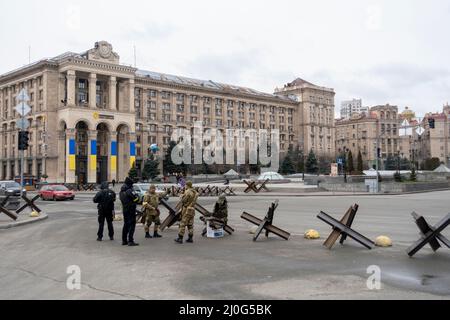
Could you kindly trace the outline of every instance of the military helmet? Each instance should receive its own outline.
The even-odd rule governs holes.
[[[193,185],[192,181],[187,181],[186,183],[186,187],[191,188],[193,187]]]

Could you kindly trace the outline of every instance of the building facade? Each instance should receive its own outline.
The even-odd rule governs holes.
[[[348,119],[352,117],[352,115],[357,114],[366,113],[366,115],[369,111],[369,107],[363,107],[362,103],[362,99],[351,99],[353,100],[342,101],[341,104],[340,114],[341,118]]]
[[[443,163],[448,166],[450,165],[450,107],[447,103],[443,108],[442,112],[426,114],[423,120],[422,125],[425,131],[422,137],[422,148],[424,155],[422,160],[433,158],[438,158]],[[434,119],[434,128],[430,128],[429,123],[429,119]]]
[[[13,109],[18,104],[17,95],[25,87],[31,98],[29,104],[32,110],[26,117],[29,123],[30,147],[25,152],[24,172],[39,178],[44,174],[48,175],[48,182],[83,183],[96,183],[108,180],[123,181],[133,163],[140,167],[149,156],[149,146],[156,143],[164,150],[168,146],[172,132],[177,128],[192,128],[195,121],[201,121],[205,128],[227,129],[231,128],[280,130],[280,150],[283,154],[290,147],[299,147],[306,150],[312,149],[325,156],[334,156],[334,90],[320,87],[299,79],[272,94],[267,94],[248,88],[140,70],[120,64],[119,56],[108,42],[97,42],[94,48],[81,54],[68,52],[51,59],[46,59],[0,76],[0,179],[12,179],[20,174],[19,153],[17,149],[19,115]]]
[[[371,107],[368,114],[355,114],[349,119],[343,119],[336,121],[336,152],[340,154],[351,151],[355,160],[360,150],[365,168],[371,168],[376,164],[377,154],[377,149],[380,148],[380,160],[386,160],[388,156],[397,156],[399,148],[399,120],[398,109],[396,106],[385,105]]]
[[[296,116],[298,125],[296,133],[300,150],[304,150],[307,154],[312,149],[317,156],[333,159],[336,153],[335,144],[335,106],[334,101],[335,97],[335,93],[333,89],[318,86],[299,78],[281,88],[274,91],[276,95],[288,97],[296,101],[298,105]]]

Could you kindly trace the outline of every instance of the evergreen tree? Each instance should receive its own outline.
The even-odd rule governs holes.
[[[291,150],[290,149],[284,159],[279,171],[280,174],[292,174],[296,173],[295,166],[295,165],[292,158],[293,154],[293,151]]]
[[[417,180],[417,176],[415,166],[413,163],[411,170],[410,179],[410,181],[415,182]]]
[[[143,167],[142,176],[144,180],[154,179],[160,174],[159,167],[159,162],[155,159],[153,154],[151,154],[150,159],[145,162]]]
[[[361,151],[358,152],[357,161],[357,170],[358,174],[362,174],[363,172],[363,162],[362,155]]]
[[[347,157],[347,169],[349,174],[352,174],[354,171],[354,163],[353,156],[351,150],[349,150]]]
[[[319,173],[322,174],[330,174],[331,170],[331,162],[328,158],[324,157],[320,157],[322,158],[319,158],[319,165],[318,163]]]
[[[183,163],[179,165],[174,164],[172,160],[172,153],[173,149],[178,145],[175,141],[170,141],[169,146],[166,153],[165,158],[163,162],[163,170],[165,174],[180,173],[178,172],[186,173],[187,166]]]
[[[311,149],[306,162],[306,172],[309,173],[313,173],[313,174],[318,172],[318,164],[317,159],[315,155],[313,150]]]
[[[135,162],[129,171],[128,174],[128,176],[134,181],[136,181],[138,177],[138,173]]]
[[[385,163],[385,169],[388,170],[397,170],[397,166],[398,166],[397,160],[394,156],[390,155],[389,155],[386,160]]]

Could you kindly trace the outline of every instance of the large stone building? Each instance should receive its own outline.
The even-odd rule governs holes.
[[[422,151],[424,154],[423,159],[438,158],[443,163],[448,166],[450,165],[450,107],[447,103],[443,108],[442,112],[426,114],[423,120],[422,125],[425,131],[422,137]],[[429,123],[429,119],[434,119],[434,128],[430,128]]]
[[[377,154],[377,148],[380,148],[381,160],[385,160],[389,156],[397,156],[399,148],[399,134],[398,130],[399,126],[399,120],[398,109],[396,106],[383,105],[370,108],[369,114],[355,114],[351,119],[342,119],[336,121],[336,150],[339,155],[350,150],[355,160],[360,150],[366,168],[371,168],[376,164]]]
[[[297,79],[286,85],[282,89],[276,88],[275,93],[276,95],[289,97],[298,102],[296,117],[298,120],[298,125],[296,132],[300,149],[307,152],[313,150],[318,157],[334,158],[335,154],[335,107],[334,103],[335,93],[333,89],[318,86],[310,83],[302,79]]]
[[[202,121],[205,128],[212,127],[222,129],[233,128],[280,129],[280,147],[282,154],[291,146],[308,150],[312,149],[322,156],[334,157],[334,91],[298,79],[272,94],[263,93],[252,89],[140,70],[120,64],[119,57],[108,42],[98,42],[93,49],[80,54],[68,52],[51,59],[45,59],[0,76],[0,179],[12,179],[20,173],[20,165],[17,138],[18,134],[17,123],[19,116],[14,109],[18,102],[16,97],[22,88],[27,89],[31,99],[30,104],[32,111],[26,117],[29,122],[31,135],[30,147],[25,153],[24,172],[39,178],[46,173],[50,182],[91,183],[114,179],[120,181],[124,180],[133,162],[139,167],[149,155],[148,147],[154,143],[166,148],[173,130],[180,127],[191,128],[196,121]]]

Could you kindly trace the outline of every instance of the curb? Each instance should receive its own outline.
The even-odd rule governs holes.
[[[4,225],[0,225],[0,230],[4,230],[22,226],[38,222],[45,220],[49,217],[48,216],[47,214],[41,214],[41,216],[37,218],[33,218],[28,220],[17,222],[12,222]]]

